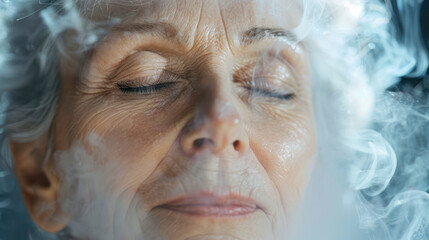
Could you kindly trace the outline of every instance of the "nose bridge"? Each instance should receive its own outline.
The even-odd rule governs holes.
[[[212,120],[230,119],[232,117],[238,117],[237,108],[234,106],[232,86],[232,72],[227,52],[221,52],[217,51],[216,46],[210,46],[205,46],[203,57],[197,67],[198,77],[197,75],[198,81],[196,88],[199,97],[196,112],[196,118],[209,118]]]
[[[202,77],[207,81],[202,84],[202,94],[200,103],[197,107],[196,112],[196,119],[205,119],[205,121],[209,121],[221,124],[226,123],[233,121],[237,121],[238,117],[238,113],[236,108],[234,105],[234,101],[231,88],[227,83],[229,81],[229,77],[224,74],[214,73],[216,74],[206,74],[209,76]]]
[[[240,122],[239,114],[235,105],[231,87],[227,84],[230,80],[227,74],[222,74],[223,70],[215,73],[207,73],[205,77],[202,77],[207,81],[202,88],[202,98],[200,102],[196,107],[194,120],[197,121],[197,126],[200,125],[201,130],[209,133],[212,139],[218,147],[224,147],[218,145],[227,144],[236,132]]]

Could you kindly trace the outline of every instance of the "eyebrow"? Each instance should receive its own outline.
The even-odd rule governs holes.
[[[178,31],[175,26],[171,24],[163,22],[158,22],[154,23],[134,23],[114,26],[112,30],[112,32],[135,32],[139,33],[152,34],[159,37],[166,39],[172,39],[178,36]]]
[[[184,39],[183,36],[178,39],[176,38],[179,36],[177,28],[173,25],[169,23],[163,22],[156,22],[152,23],[136,23],[120,25],[113,27],[112,32],[134,32],[146,34],[152,34],[161,38],[168,40],[174,39],[178,42],[187,42],[188,39]],[[259,27],[254,27],[242,33],[241,39],[241,43],[245,45],[249,45],[256,42],[268,39],[275,38],[284,40],[284,41],[292,43],[297,42],[297,36],[292,32],[281,28]]]
[[[259,41],[272,38],[279,38],[284,40],[288,42],[294,42],[298,41],[296,36],[293,32],[283,29],[279,28],[259,27],[254,27],[244,32],[240,41],[246,45]]]

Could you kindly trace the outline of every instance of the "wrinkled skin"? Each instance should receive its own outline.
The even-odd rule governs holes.
[[[306,49],[300,44],[296,45],[275,36],[265,36],[250,40],[242,36],[251,28],[292,29],[298,22],[298,7],[285,0],[273,10],[260,8],[260,4],[249,1],[200,1],[196,0],[178,1],[171,0],[142,6],[133,17],[116,26],[97,46],[88,58],[82,74],[77,74],[76,68],[66,60],[62,60],[61,93],[53,130],[54,151],[67,151],[76,141],[83,141],[90,133],[99,136],[103,144],[103,153],[116,167],[117,172],[100,173],[112,194],[120,197],[123,208],[139,202],[133,212],[137,213],[141,230],[147,239],[286,239],[294,211],[299,208],[313,164],[316,146],[311,97],[311,85]],[[159,207],[173,199],[202,192],[222,196],[233,194],[252,199],[258,206],[255,211],[237,216],[191,215]],[[118,7],[118,15],[127,10]],[[63,216],[72,215],[64,211]],[[86,149],[91,152],[89,144]]]

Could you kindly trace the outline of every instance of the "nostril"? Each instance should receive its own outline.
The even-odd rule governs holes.
[[[233,142],[233,146],[236,151],[239,151],[241,147],[241,144],[239,140],[237,140]]]
[[[198,139],[194,141],[194,147],[197,148],[201,148],[204,144],[204,139]]]
[[[214,143],[211,139],[207,138],[201,138],[194,140],[193,146],[195,147],[193,148],[200,149],[204,147],[204,145],[209,144],[214,144]]]

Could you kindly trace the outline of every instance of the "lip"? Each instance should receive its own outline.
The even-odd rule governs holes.
[[[245,216],[251,214],[261,208],[256,203],[256,202],[250,198],[249,198],[234,194],[224,195],[220,196],[212,193],[202,192],[196,194],[181,196],[157,207],[184,214],[195,216],[220,217],[236,217]]]

